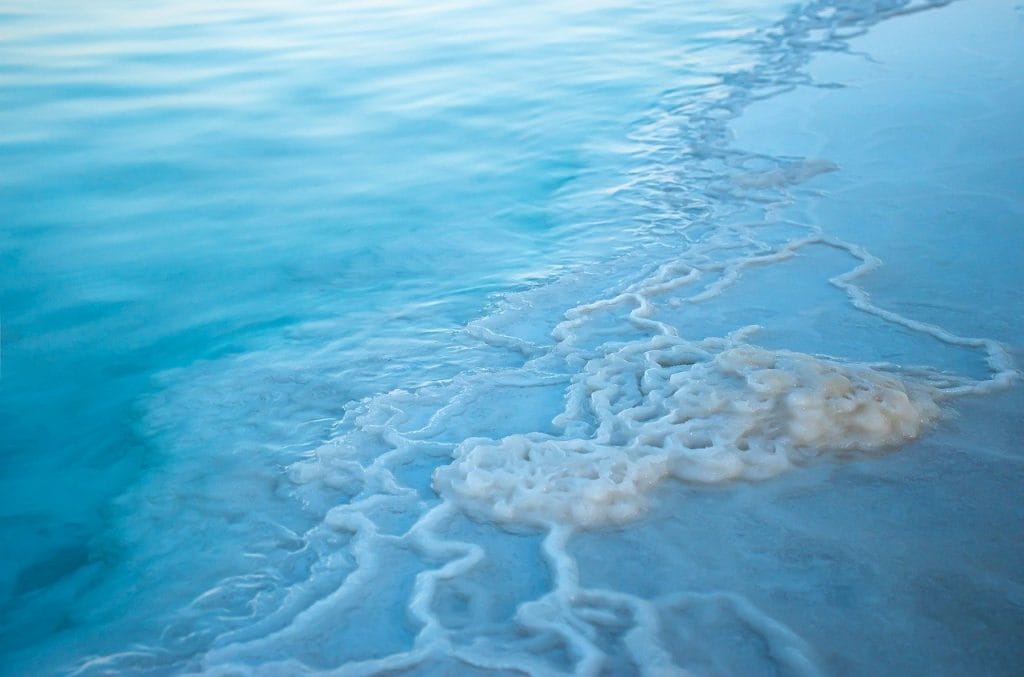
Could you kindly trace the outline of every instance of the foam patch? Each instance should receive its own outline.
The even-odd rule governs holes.
[[[477,517],[501,521],[588,527],[633,520],[643,512],[651,489],[666,476],[701,483],[768,478],[824,453],[877,451],[895,447],[917,437],[940,414],[936,390],[863,365],[849,365],[805,354],[769,350],[719,339],[694,342],[662,336],[649,341],[637,342],[589,363],[568,394],[564,420],[593,420],[590,436],[512,435],[499,440],[472,438],[456,447],[453,463],[434,472],[434,488]]]

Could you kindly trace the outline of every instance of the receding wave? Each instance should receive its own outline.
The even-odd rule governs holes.
[[[79,665],[79,673],[175,668],[264,674],[480,671],[535,674],[597,674],[620,658],[649,674],[683,674],[660,628],[695,608],[732,621],[763,642],[776,670],[815,675],[813,653],[795,633],[738,595],[694,593],[657,600],[583,585],[567,543],[580,530],[640,522],[669,480],[699,484],[765,480],[812,463],[893,452],[925,433],[959,395],[990,391],[1016,379],[1015,367],[998,341],[956,334],[878,306],[858,283],[879,265],[866,247],[833,238],[813,224],[771,217],[762,206],[792,200],[789,191],[837,167],[826,159],[764,157],[729,147],[725,124],[751,102],[809,82],[802,67],[818,51],[844,49],[850,37],[889,17],[944,3],[838,1],[803,5],[769,29],[748,38],[753,65],[670,105],[637,128],[635,140],[648,146],[650,162],[615,197],[642,206],[646,221],[634,225],[635,243],[613,259],[569,270],[547,283],[506,297],[492,313],[469,324],[457,339],[499,356],[445,381],[383,393],[350,404],[331,441],[286,468],[288,498],[323,516],[312,528],[249,554],[261,562],[260,573],[228,578],[191,608],[217,618],[217,600],[228,599],[239,614],[222,613],[215,632],[185,614],[179,636],[202,640],[92,659]],[[835,254],[846,267],[820,283],[840,298],[846,311],[933,347],[977,355],[987,374],[954,373],[940,365],[902,365],[761,345],[757,328],[715,314],[716,303],[755,269],[773,268],[819,251]],[[474,606],[490,583],[476,579],[482,570],[501,577],[508,590],[490,607]],[[495,521],[520,540],[506,543],[487,531]],[[517,579],[516,562],[536,558],[535,570]],[[512,562],[505,570],[487,562]]]

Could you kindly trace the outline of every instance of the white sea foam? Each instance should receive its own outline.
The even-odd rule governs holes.
[[[862,365],[844,364],[806,354],[768,350],[725,338],[693,342],[661,335],[649,341],[630,344],[609,355],[589,362],[570,392],[562,421],[593,417],[597,424],[590,438],[564,438],[540,434],[512,435],[499,440],[470,439],[457,446],[452,464],[435,471],[434,486],[440,493],[481,518],[508,522],[563,523],[586,527],[635,519],[642,512],[652,487],[668,476],[698,482],[768,478],[819,454],[838,451],[867,452],[894,447],[915,438],[939,415],[938,390]]]
[[[458,338],[478,352],[457,376],[350,402],[333,439],[286,468],[287,482],[261,481],[302,509],[301,530],[250,544],[244,555],[258,562],[267,592],[256,592],[252,572],[223,580],[191,605],[201,611],[147,652],[105,657],[81,665],[82,673],[175,666],[221,674],[258,674],[506,671],[530,675],[615,673],[616,661],[642,674],[682,674],[695,662],[685,653],[730,654],[729,640],[671,633],[671,623],[696,609],[737,623],[750,645],[764,646],[754,672],[816,674],[814,651],[799,637],[740,593],[688,591],[660,597],[584,585],[569,543],[582,529],[628,523],[639,533],[658,486],[671,479],[698,484],[767,479],[818,459],[887,453],[919,437],[939,418],[945,398],[995,389],[1015,378],[1012,362],[997,341],[964,337],[876,305],[858,282],[880,264],[865,248],[829,237],[813,224],[776,222],[760,211],[746,224],[730,217],[747,209],[739,200],[724,199],[702,211],[716,218],[682,220],[688,197],[701,204],[713,191],[755,191],[782,200],[787,187],[836,168],[829,161],[753,160],[725,148],[722,110],[736,111],[756,96],[790,86],[808,53],[765,33],[763,63],[720,106],[717,98],[670,113],[647,133],[653,166],[624,191],[650,211],[651,222],[635,252],[523,292],[497,312],[474,322]],[[745,317],[721,330],[706,331],[683,312],[711,306],[755,268],[780,265],[816,248],[850,256],[848,271],[833,278],[798,278],[833,293],[831,313],[906,333],[923,344],[986,354],[991,374],[982,380],[933,368],[906,368],[758,346]],[[822,28],[867,25],[891,13],[841,4],[843,23],[829,24],[831,13],[810,7],[777,29],[791,39]],[[509,541],[522,537],[539,564],[509,565]],[[680,119],[695,129],[685,138],[695,150],[680,162]],[[519,589],[509,583],[513,570],[532,582]],[[182,500],[166,500],[180,521]],[[672,561],[669,566],[699,568],[701,563]]]

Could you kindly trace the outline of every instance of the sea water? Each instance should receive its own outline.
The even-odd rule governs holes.
[[[0,649],[4,674],[216,673],[473,674],[1018,673],[1024,602],[1019,384],[1024,145],[1018,120],[1024,108],[1024,15],[1010,2],[686,2],[233,3],[4,4],[0,17],[0,165],[2,532]]]

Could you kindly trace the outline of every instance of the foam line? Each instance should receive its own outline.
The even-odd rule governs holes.
[[[837,239],[820,236],[820,242],[844,251],[861,260],[861,264],[852,270],[834,278],[829,281],[846,292],[854,306],[863,311],[876,316],[886,321],[929,336],[947,344],[984,350],[987,356],[986,361],[993,373],[988,380],[971,385],[950,388],[945,391],[948,395],[985,394],[1007,387],[1020,377],[1008,352],[1000,343],[991,339],[958,336],[938,326],[907,318],[895,312],[883,309],[874,304],[865,290],[851,282],[878,268],[882,262],[861,246],[847,243]]]
[[[519,353],[528,359],[537,356],[543,352],[541,347],[531,342],[522,339],[499,333],[477,321],[467,323],[465,330],[468,335],[493,347],[511,350]]]
[[[435,556],[457,556],[439,569],[423,572],[417,576],[412,597],[408,606],[410,613],[423,626],[416,638],[416,646],[430,645],[450,651],[450,646],[439,620],[431,610],[438,582],[465,574],[486,557],[484,551],[478,544],[440,540],[433,534],[432,529],[440,521],[451,518],[456,509],[451,504],[443,503],[430,511],[420,519],[410,532],[424,550]]]
[[[809,677],[816,677],[822,674],[812,658],[813,652],[804,640],[783,624],[760,610],[746,598],[738,594],[725,592],[697,593],[690,592],[677,594],[656,601],[656,606],[664,608],[684,608],[699,604],[711,604],[727,609],[752,630],[758,633],[770,649],[771,654],[785,673]]]
[[[520,608],[517,618],[526,626],[547,629],[564,637],[575,651],[578,659],[575,674],[584,677],[599,674],[606,656],[594,643],[589,627],[579,621],[571,611],[572,602],[580,593],[577,563],[567,552],[566,545],[572,533],[572,529],[556,524],[552,524],[543,543],[543,552],[555,578],[555,589],[539,602]]]
[[[795,8],[782,22],[749,38],[756,64],[681,102],[669,102],[631,137],[648,148],[649,165],[620,184],[618,197],[648,211],[636,253],[608,262],[610,281],[581,276],[551,302],[543,286],[521,293],[521,307],[507,311],[515,323],[542,311],[555,323],[546,343],[517,337],[492,316],[467,324],[464,336],[511,355],[521,367],[478,369],[416,389],[388,391],[353,404],[337,428],[337,437],[288,469],[297,502],[345,493],[313,529],[292,536],[318,559],[305,579],[287,581],[273,611],[242,628],[223,631],[201,657],[199,668],[211,674],[305,674],[366,675],[417,669],[442,658],[483,669],[514,670],[527,675],[567,674],[558,663],[494,638],[467,639],[447,627],[437,600],[442,584],[468,576],[492,556],[486,545],[443,535],[464,515],[519,532],[542,532],[541,554],[553,581],[550,589],[515,606],[515,636],[557,637],[571,655],[571,675],[598,675],[609,666],[610,649],[600,644],[601,631],[626,623],[622,642],[636,667],[647,675],[686,674],[662,639],[661,612],[706,604],[722,608],[764,639],[777,666],[798,675],[819,675],[812,651],[797,634],[738,594],[689,592],[654,600],[610,590],[584,588],[570,545],[576,531],[642,520],[657,485],[668,478],[694,483],[761,481],[834,455],[881,453],[916,439],[940,416],[939,402],[1009,386],[1019,376],[1004,346],[987,338],[967,338],[879,307],[856,282],[882,265],[866,248],[828,236],[815,225],[786,222],[799,236],[774,244],[757,232],[770,218],[768,205],[787,205],[787,187],[835,167],[827,162],[758,156],[729,148],[727,123],[749,103],[811,81],[802,69],[816,51],[846,48],[849,37],[886,18],[946,4],[940,1],[888,8],[873,3],[817,2]],[[756,326],[740,327],[721,336],[688,336],[686,327],[663,320],[659,309],[709,303],[735,285],[749,268],[785,262],[812,245],[832,247],[860,261],[854,268],[830,280],[857,310],[942,343],[985,352],[992,376],[980,381],[923,368],[838,361],[827,357],[756,346]],[[332,613],[349,609],[378,582],[385,547],[399,546],[424,560],[404,607],[415,634],[410,644],[389,655],[315,670],[302,657],[274,660],[287,639]],[[528,429],[496,439],[456,435],[460,423],[474,416],[480,400],[503,389],[566,385],[563,407],[553,418],[556,435]],[[74,675],[174,664],[167,650],[142,648],[82,662]],[[435,461],[431,498],[403,482],[401,468]],[[700,218],[681,218],[679,203],[700,204]],[[615,323],[611,339],[596,327],[602,320]],[[255,580],[241,577],[221,584],[243,588]],[[750,221],[750,206],[757,204],[764,221]],[[394,515],[409,519],[398,528],[386,529]],[[352,555],[354,570],[343,572],[342,555]],[[653,241],[664,255],[652,264]],[[347,548],[337,544],[339,534],[350,537]],[[744,166],[755,159],[758,172]]]

